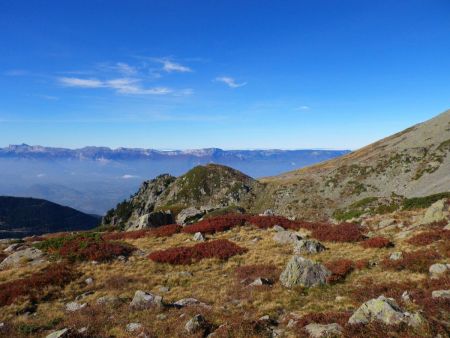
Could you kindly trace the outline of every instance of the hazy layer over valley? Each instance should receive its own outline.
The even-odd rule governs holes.
[[[136,191],[142,181],[152,178],[162,173],[167,173],[177,176],[200,164],[213,163],[223,164],[237,169],[253,177],[271,176],[336,157],[349,152],[345,150],[222,150],[217,148],[180,151],[160,151],[149,149],[131,149],[123,148],[113,149],[102,147],[89,147],[78,149],[53,148],[38,146],[14,145],[0,149],[0,165],[2,172],[0,179],[0,195],[21,196],[41,198],[77,209],[88,213],[103,214],[117,203]]]

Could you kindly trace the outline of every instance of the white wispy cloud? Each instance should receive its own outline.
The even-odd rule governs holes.
[[[112,89],[121,94],[148,95],[163,95],[172,93],[172,89],[165,87],[160,87],[146,88],[141,85],[141,80],[133,78],[119,78],[108,80],[103,81],[98,79],[86,79],[70,77],[63,77],[58,79],[61,85],[68,87],[89,88],[107,88]]]
[[[118,72],[124,75],[129,76],[134,75],[138,73],[138,71],[135,67],[123,62],[118,62],[117,64],[116,62],[115,68]]]
[[[244,86],[248,83],[247,82],[237,83],[235,79],[231,77],[225,76],[221,76],[223,77],[216,77],[215,81],[224,83],[230,87],[231,88],[236,88]]]
[[[296,109],[296,110],[301,111],[306,111],[310,110],[310,106],[304,105],[302,106],[301,106],[297,108]]]
[[[173,61],[166,58],[152,58],[152,60],[162,64],[162,70],[168,73],[177,72],[184,73],[189,72],[193,72],[193,70],[189,67]]]
[[[101,81],[97,79],[85,79],[73,77],[61,77],[57,80],[64,86],[70,87],[91,88],[99,88],[104,87],[104,83]]]
[[[123,179],[133,179],[138,178],[140,177],[136,175],[124,174],[124,175],[120,177]]]

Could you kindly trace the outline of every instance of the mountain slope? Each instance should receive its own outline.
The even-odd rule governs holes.
[[[91,215],[85,214],[74,209],[56,204],[42,199],[26,198],[4,196],[0,196],[0,238],[17,237],[21,237],[46,233],[65,231],[84,230],[90,229],[96,226],[99,222],[99,218]]]
[[[315,165],[280,175],[257,180],[226,166],[216,165],[199,166],[177,178],[171,176],[164,189],[155,196],[153,190],[161,183],[157,180],[147,181],[134,197],[110,212],[110,216],[126,223],[128,227],[138,222],[139,218],[156,210],[177,213],[184,208],[194,207],[201,210],[215,210],[232,206],[242,208],[249,212],[260,213],[271,208],[276,214],[300,219],[319,220],[330,218],[335,213],[355,203],[370,202],[389,211],[400,204],[403,199],[418,196],[423,196],[450,191],[450,142],[450,110],[436,117],[346,155]],[[121,216],[126,209],[126,220]],[[108,218],[106,224],[112,223]]]
[[[304,218],[317,218],[330,216],[333,209],[340,208],[367,197],[389,197],[393,194],[409,197],[422,196],[450,190],[450,159],[448,155],[450,151],[450,110],[426,122],[419,124],[346,155],[315,165],[273,177],[260,180],[267,185],[266,196],[270,196],[270,200],[266,200],[264,204],[273,208],[278,212],[288,216],[294,216]]]

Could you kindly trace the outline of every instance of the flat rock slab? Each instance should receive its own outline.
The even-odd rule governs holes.
[[[37,265],[46,262],[44,255],[42,251],[38,249],[29,247],[25,249],[17,251],[13,253],[4,259],[0,264],[0,270],[11,268],[18,267],[25,264],[32,265]]]

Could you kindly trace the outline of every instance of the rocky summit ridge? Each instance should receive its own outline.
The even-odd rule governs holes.
[[[269,209],[274,213],[290,218],[314,220],[324,220],[332,217],[346,219],[375,209],[389,211],[393,211],[399,208],[406,199],[450,191],[450,156],[450,109],[428,121],[421,123],[346,155],[315,165],[276,176],[256,180],[236,170],[225,166],[212,164],[204,166],[198,166],[178,178],[168,175],[162,175],[152,180],[144,182],[138,192],[130,199],[118,205],[116,209],[110,211],[103,221],[104,225],[115,225],[120,224],[127,229],[138,229],[149,226],[156,226],[175,222],[177,217],[181,212],[182,224],[188,218],[196,219],[210,212],[224,212],[228,210],[242,210],[252,213],[260,213]]]

